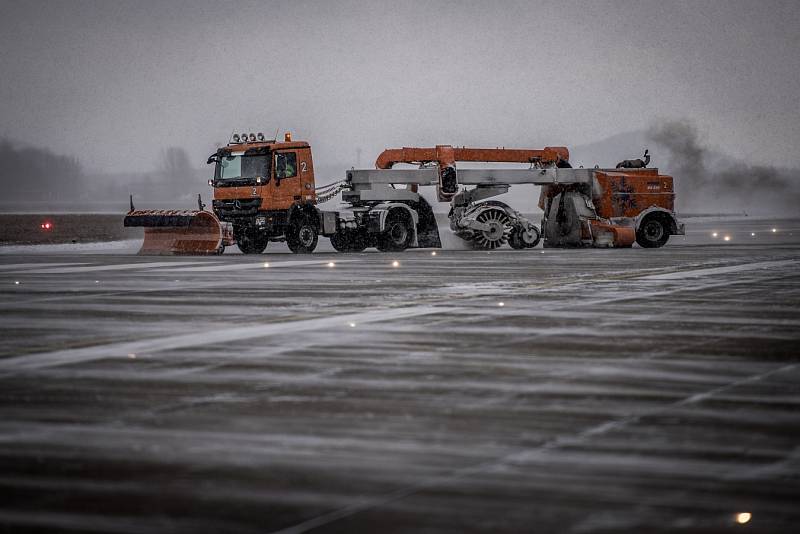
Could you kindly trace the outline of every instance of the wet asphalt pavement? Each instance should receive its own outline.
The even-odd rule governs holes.
[[[0,531],[185,532],[709,532],[794,532],[800,514],[800,221],[686,220],[689,233],[662,249],[490,251],[414,250],[399,254],[334,254],[327,244],[310,257],[273,252],[256,256],[159,258],[46,249],[0,250]],[[741,512],[753,514],[745,525],[735,522]]]

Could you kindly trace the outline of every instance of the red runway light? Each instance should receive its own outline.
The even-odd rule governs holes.
[[[53,226],[51,222],[47,221],[48,222],[45,222],[40,225],[43,230],[51,230]]]

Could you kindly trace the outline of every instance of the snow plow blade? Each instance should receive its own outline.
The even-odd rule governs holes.
[[[127,213],[124,222],[124,227],[144,227],[144,242],[138,254],[143,255],[209,255],[222,254],[225,247],[234,243],[232,227],[229,223],[222,222],[212,213],[205,211],[181,210],[135,210]]]

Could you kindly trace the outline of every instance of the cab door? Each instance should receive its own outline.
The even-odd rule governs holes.
[[[296,149],[274,151],[273,160],[274,177],[273,182],[274,192],[272,209],[285,210],[302,198],[298,164],[298,155]]]

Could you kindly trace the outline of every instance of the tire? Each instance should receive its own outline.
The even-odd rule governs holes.
[[[642,222],[636,230],[636,241],[642,248],[659,248],[665,245],[670,235],[668,222],[663,217],[655,216],[648,216]]]
[[[267,246],[268,242],[267,236],[258,233],[254,226],[247,225],[242,225],[238,226],[234,226],[234,237],[239,248],[243,254],[261,254]]]
[[[366,241],[360,233],[348,230],[342,231],[340,230],[330,237],[331,244],[336,251],[341,253],[356,252],[362,252],[366,247]]]
[[[292,252],[298,254],[308,254],[314,251],[318,242],[318,230],[317,226],[312,218],[306,215],[301,215],[294,218],[287,231],[287,245]]]
[[[533,248],[537,246],[541,238],[541,234],[535,226],[531,226],[529,232],[527,232],[522,228],[518,226],[513,229],[508,241],[511,247],[517,250],[528,248]]]
[[[520,250],[525,248],[525,244],[522,239],[521,233],[522,233],[519,229],[515,229],[511,234],[509,238],[508,242],[511,247],[516,250]]]
[[[338,231],[329,237],[330,241],[333,248],[338,252],[348,252],[348,241],[346,237],[342,231]]]
[[[413,238],[413,233],[408,216],[400,212],[398,208],[389,212],[386,219],[385,228],[378,239],[377,247],[380,252],[400,252],[406,250],[412,242]]]

